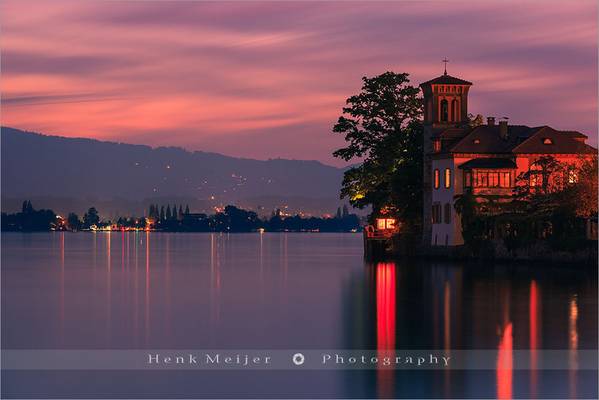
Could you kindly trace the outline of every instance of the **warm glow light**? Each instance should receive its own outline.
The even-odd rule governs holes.
[[[512,352],[513,348],[512,323],[508,323],[505,327],[503,331],[498,349],[497,370],[497,399],[512,399],[513,361],[513,356]]]

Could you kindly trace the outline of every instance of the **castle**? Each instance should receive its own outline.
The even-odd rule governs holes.
[[[424,168],[423,241],[426,246],[457,246],[463,244],[461,224],[453,206],[456,197],[468,190],[477,195],[494,195],[511,197],[517,175],[529,170],[540,157],[551,156],[561,163],[576,164],[597,154],[597,149],[585,143],[588,136],[576,131],[560,131],[547,126],[530,127],[519,125],[509,125],[506,119],[496,122],[494,117],[489,117],[486,124],[472,126],[468,116],[468,93],[473,83],[448,75],[446,69],[444,74],[420,84],[424,97]],[[568,179],[577,179],[573,175]]]

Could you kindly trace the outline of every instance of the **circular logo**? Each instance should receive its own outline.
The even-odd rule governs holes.
[[[293,355],[292,360],[295,365],[299,365],[298,366],[303,364],[305,360],[305,356],[301,353],[297,353]]]

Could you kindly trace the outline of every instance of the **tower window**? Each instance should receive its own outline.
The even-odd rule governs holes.
[[[451,186],[451,170],[448,168],[446,168],[445,171],[445,180],[444,185],[445,183],[445,188],[450,188]]]
[[[441,140],[435,140],[433,143],[433,148],[434,152],[440,152],[441,150]]]
[[[443,99],[440,104],[440,113],[441,121],[443,122],[447,122],[448,120],[448,101],[445,99]]]
[[[456,99],[454,99],[451,104],[451,120],[455,122],[456,121],[458,120],[458,103]]]
[[[440,187],[440,173],[439,169],[435,169],[434,172],[434,188],[437,189]]]

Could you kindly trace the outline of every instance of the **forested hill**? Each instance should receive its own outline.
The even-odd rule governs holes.
[[[252,205],[247,202],[260,202],[262,198],[266,207],[284,202],[295,203],[298,208],[302,199],[314,209],[318,209],[321,202],[323,210],[334,211],[329,208],[340,204],[338,197],[343,170],[314,161],[275,159],[265,161],[230,157],[219,154],[195,151],[191,152],[180,148],[168,147],[153,148],[148,146],[99,141],[98,140],[49,136],[6,127],[1,127],[2,143],[2,198],[9,199],[42,198],[46,197],[76,200],[81,199],[118,199],[130,203],[154,198],[171,199],[193,199],[207,203]]]

